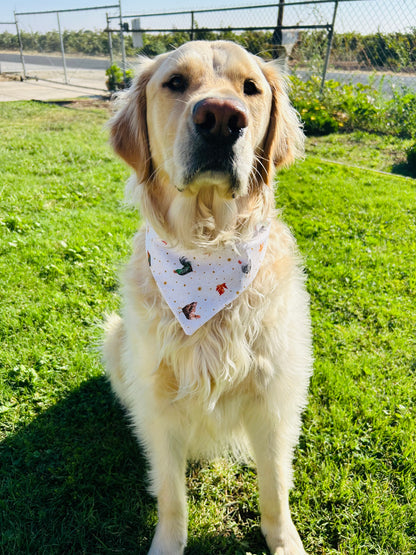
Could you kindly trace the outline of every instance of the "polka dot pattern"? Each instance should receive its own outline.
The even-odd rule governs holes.
[[[228,247],[219,248],[215,253],[205,253],[194,250],[185,251],[169,245],[157,235],[153,228],[147,225],[146,238],[147,259],[154,278],[165,300],[187,335],[191,335],[199,328],[234,300],[249,286],[257,274],[265,256],[270,225],[260,226],[250,241],[235,243],[235,249]]]

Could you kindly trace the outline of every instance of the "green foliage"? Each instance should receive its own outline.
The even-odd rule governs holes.
[[[120,86],[124,79],[123,72],[116,64],[112,64],[106,71],[107,78],[106,83],[107,88],[111,91],[115,91],[122,87]]]
[[[0,48],[6,50],[17,50],[19,49],[19,45],[18,38],[17,34],[13,34],[7,31],[0,33]]]
[[[416,31],[414,28],[410,33],[396,33],[365,35],[353,32],[343,33],[334,33],[331,54],[331,64],[336,68],[371,70],[386,70],[414,72],[416,68]],[[308,31],[300,33],[299,39],[292,52],[292,58],[299,66],[315,62],[320,67],[324,58],[327,41],[327,35],[325,31]]]
[[[106,32],[95,32],[88,30],[81,30],[79,31],[64,31],[63,36],[65,50],[69,53],[82,53],[88,55],[107,55],[109,51],[108,36]],[[119,36],[117,36],[115,42],[114,47],[117,47],[119,42]]]
[[[416,67],[416,28],[412,33],[404,34],[398,33],[384,34],[378,33],[374,35],[363,37],[361,50],[357,52],[357,60],[366,68],[369,64],[373,68],[381,69],[386,67],[398,71],[402,70],[411,71],[415,71]]]
[[[312,135],[322,135],[337,131],[346,131],[359,130],[389,134],[396,134],[404,138],[408,138],[416,135],[416,93],[405,90],[394,89],[392,98],[388,98],[381,90],[381,84],[378,89],[371,85],[357,84],[342,84],[331,79],[325,82],[324,89],[321,93],[321,80],[317,78],[312,78],[306,82],[296,77],[291,77],[292,86],[291,93],[292,102],[300,114],[305,126],[306,133]]]
[[[386,101],[385,115],[386,119],[385,123],[386,127],[390,132],[395,133],[402,137],[416,137],[416,92],[410,89],[405,89],[399,90],[395,89],[392,98]]]
[[[299,35],[298,40],[291,52],[291,59],[295,67],[307,67],[317,73],[322,73],[327,43],[327,33],[324,31],[315,31],[313,32],[301,32]]]
[[[140,53],[151,57],[161,54],[176,48],[189,41],[191,36],[187,33],[175,33],[152,35],[145,33],[143,35],[143,47],[140,51]],[[132,55],[133,53],[137,53],[130,44],[128,42],[128,55]]]
[[[334,34],[331,61],[334,66],[367,70],[386,70],[414,72],[416,68],[416,30],[406,33],[398,33],[366,35],[351,33]],[[298,40],[291,53],[291,65],[305,67],[321,72],[327,44],[327,31],[300,31]],[[253,31],[235,32],[230,28],[216,33],[205,28],[199,28],[196,23],[193,38],[209,40],[225,39],[237,42],[255,54],[259,54],[270,59],[272,50],[272,31]],[[63,31],[65,49],[69,53],[81,53],[89,55],[109,55],[108,34],[104,31],[82,30],[76,31]],[[173,32],[175,33],[143,34],[144,46],[142,50],[134,49],[131,34],[126,33],[124,37],[127,56],[133,56],[142,53],[152,56],[168,51],[191,39],[191,32]],[[21,31],[24,50],[44,52],[54,52],[60,50],[59,34],[56,30],[45,33]],[[0,34],[0,49],[9,50],[17,50],[19,46],[17,36],[6,31]],[[114,51],[120,52],[120,33],[111,33]]]
[[[233,40],[245,48],[251,53],[259,55],[265,59],[269,59],[272,58],[272,38],[273,32],[249,31],[233,37],[223,37],[228,40]]]
[[[332,112],[329,104],[320,99],[319,88],[319,80],[315,78],[305,82],[295,77],[292,77],[291,101],[299,113],[304,125],[305,133],[309,135],[325,135],[337,131],[343,124]]]
[[[130,86],[133,78],[133,72],[130,68],[125,71],[125,78],[123,71],[120,67],[113,63],[106,71],[107,80],[106,81],[106,85],[109,91],[113,92],[115,91],[124,89]]]
[[[104,31],[99,32],[87,30],[80,30],[78,31],[63,31],[63,38],[64,45],[66,53],[80,53],[88,55],[109,55],[108,36]],[[61,48],[59,35],[58,31],[50,31],[45,33],[21,31],[21,37],[24,51],[43,52],[48,53],[55,52],[59,52]],[[19,45],[17,36],[6,32],[0,35],[0,48],[6,50],[19,50]],[[119,48],[120,40],[118,35],[114,35],[113,40],[114,48]]]
[[[272,33],[259,31],[247,31],[240,33],[235,33],[230,29],[226,29],[220,32],[213,32],[204,28],[199,28],[196,23],[193,35],[195,40],[229,40],[241,45],[253,54],[259,54],[266,59],[271,59],[271,51]],[[127,37],[126,46],[126,51],[129,57],[138,53],[153,56],[172,50],[191,40],[191,34],[183,32],[173,32],[175,33],[155,34],[144,33],[143,38],[144,43],[143,48],[139,51],[132,48],[131,37]]]

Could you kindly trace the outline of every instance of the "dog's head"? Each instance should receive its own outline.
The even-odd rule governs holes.
[[[284,81],[275,67],[250,54],[238,45],[223,41],[209,42],[198,41],[185,44],[173,52],[161,55],[152,60],[143,59],[132,87],[126,94],[121,108],[110,123],[113,148],[136,172],[139,182],[167,187],[186,195],[194,195],[207,186],[214,186],[225,199],[245,196],[258,184],[270,184],[275,168],[290,164],[303,147],[303,136],[296,113],[290,105],[285,89]]]

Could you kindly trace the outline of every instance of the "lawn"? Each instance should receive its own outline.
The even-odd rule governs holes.
[[[104,127],[109,111],[91,102],[60,105],[31,102],[0,104],[1,195],[0,200],[0,514],[1,554],[31,553],[146,553],[156,520],[156,505],[146,490],[146,464],[104,377],[97,348],[103,314],[118,308],[117,275],[130,250],[130,242],[139,218],[122,205],[123,185],[129,172],[108,149]],[[296,452],[295,485],[291,498],[294,518],[309,554],[412,554],[416,552],[416,361],[415,338],[416,308],[416,180],[374,172],[402,167],[396,144],[385,149],[378,163],[374,163],[376,136],[351,136],[334,136],[308,140],[308,158],[280,175],[276,200],[297,238],[307,267],[314,331],[315,366],[300,444]],[[267,553],[259,528],[255,471],[249,466],[222,461],[189,465],[188,478],[190,521],[189,555]]]

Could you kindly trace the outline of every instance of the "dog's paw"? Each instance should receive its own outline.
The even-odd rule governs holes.
[[[156,528],[156,530],[148,555],[183,555],[186,543],[186,532],[180,532],[173,527],[163,526],[159,522]]]
[[[291,520],[285,524],[275,525],[263,523],[262,526],[262,531],[265,537],[267,544],[272,555],[307,555],[297,531]]]
[[[155,541],[154,537],[152,544],[148,553],[148,555],[183,555],[184,551],[184,544],[178,545],[180,544],[171,543],[168,545]]]

